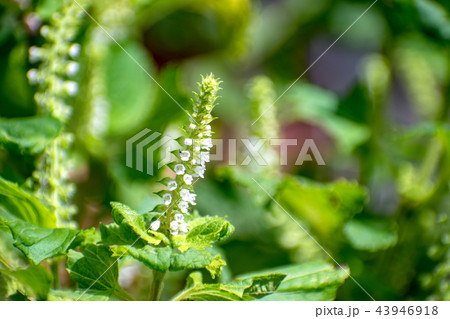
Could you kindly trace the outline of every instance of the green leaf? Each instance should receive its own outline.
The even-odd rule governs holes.
[[[198,218],[189,223],[189,228],[190,230],[186,236],[174,236],[172,240],[175,247],[176,247],[183,252],[190,248],[203,249],[211,246],[212,243],[223,240],[229,237],[234,230],[234,227],[224,218],[207,216],[207,217]]]
[[[57,290],[52,289],[49,291],[48,298],[46,298],[50,301],[108,301],[109,297],[107,296],[95,294],[85,293],[82,291],[77,291]]]
[[[162,242],[168,243],[168,239],[161,233],[150,231],[146,229],[142,216],[125,205],[117,202],[112,202],[111,205],[113,209],[112,213],[114,221],[120,226],[119,230],[120,234],[117,232],[117,228],[114,229],[116,238],[123,240],[130,244],[144,241],[143,242],[154,245],[158,245]]]
[[[0,205],[4,207],[9,213],[28,222],[32,223],[38,226],[51,228],[56,227],[56,218],[54,214],[34,196],[21,189],[17,184],[7,181],[0,177]]]
[[[270,273],[272,274],[252,276],[245,278],[240,277],[240,278],[237,282],[242,281],[244,282],[250,280],[252,284],[245,289],[244,294],[253,298],[259,298],[276,292],[284,278],[285,280],[286,274],[284,273]]]
[[[314,233],[326,239],[335,236],[335,232],[349,219],[356,214],[360,213],[365,205],[366,199],[366,190],[361,186],[356,183],[341,180],[334,183],[326,184],[320,184],[304,179],[301,180],[289,177],[285,180],[279,190],[277,197],[281,205],[291,214],[307,224]]]
[[[336,288],[328,288],[316,291],[278,292],[275,293],[262,298],[263,301],[333,301],[336,297]]]
[[[144,247],[139,249],[134,247],[126,246],[112,246],[110,250],[114,253],[113,257],[119,257],[124,255],[128,255],[141,262],[146,266],[157,271],[161,272],[165,272],[169,269],[171,261],[171,254],[172,250],[168,247],[153,247],[148,245]]]
[[[34,154],[40,153],[60,134],[62,127],[62,123],[56,119],[49,117],[32,117],[30,118],[20,118],[8,119],[0,118],[0,145],[7,147],[14,147],[25,153]]]
[[[106,96],[110,106],[109,123],[109,132],[114,135],[126,134],[130,133],[144,122],[153,110],[152,104],[154,100],[154,96],[158,93],[152,80],[118,47],[114,45],[108,49],[106,58],[104,60]],[[147,70],[152,74],[154,73],[154,68],[144,48],[136,42],[123,43],[123,47]]]
[[[45,228],[14,218],[10,219],[3,219],[3,221],[9,228],[14,239],[14,245],[19,249],[31,260],[36,264],[38,264],[45,259],[59,255],[65,254],[75,239],[79,231],[78,230],[61,228]]]
[[[25,269],[9,270],[0,268],[0,272],[8,276],[21,283],[21,288],[19,288],[23,294],[29,297],[33,297],[39,300],[46,300],[50,287],[51,277],[44,267],[36,266],[31,266]]]
[[[297,265],[280,267],[250,274],[250,276],[261,275],[273,273],[283,273],[287,274],[286,278],[282,281],[276,293],[261,299],[263,300],[333,300],[336,295],[336,291],[349,275],[349,270],[347,266],[342,269],[336,269],[329,263],[322,261],[315,261]]]
[[[220,255],[213,255],[211,252],[204,250],[189,249],[184,252],[179,252],[178,250],[167,247],[155,247],[148,245],[141,248],[137,248],[129,246],[111,246],[110,248],[113,253],[113,257],[130,256],[141,262],[148,267],[160,272],[173,271],[179,271],[187,269],[200,269],[205,268],[210,272],[212,277],[215,278],[215,276],[220,274],[222,267],[226,263],[221,259]]]
[[[249,276],[226,284],[203,284],[201,273],[195,272],[189,275],[186,289],[174,298],[174,300],[214,301],[229,301],[250,300],[268,295],[274,293],[277,289],[281,281],[285,278],[286,274],[275,273],[266,275]]]
[[[99,228],[101,236],[101,242],[102,244],[111,245],[132,245],[135,240],[136,239],[133,240],[134,236],[126,238],[126,234],[122,234],[121,227],[114,223],[113,223],[106,225],[100,223]]]
[[[379,250],[386,249],[396,244],[397,240],[397,234],[395,226],[391,223],[381,220],[351,220],[344,226],[344,233],[352,246],[357,249],[361,250],[365,250],[373,252]]]
[[[220,255],[214,255],[210,252],[206,250],[199,250],[191,248],[184,252],[178,252],[174,251],[171,256],[170,269],[171,271],[175,271],[187,269],[195,269],[206,268],[210,273],[213,279],[216,275],[220,275],[222,268],[225,264]]]
[[[118,283],[118,267],[117,258],[112,257],[112,254],[108,247],[96,245],[87,245],[85,249],[81,252],[70,250],[68,255],[67,268],[72,279],[77,282],[80,289],[89,289],[89,292],[94,293],[99,293],[103,295],[116,297],[121,300],[133,300]]]
[[[418,11],[420,17],[423,23],[434,29],[445,39],[450,39],[450,16],[449,14],[442,5],[434,1],[426,0],[415,0],[415,4]]]

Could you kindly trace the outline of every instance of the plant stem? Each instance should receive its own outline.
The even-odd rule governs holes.
[[[57,259],[51,259],[49,263],[50,269],[53,276],[52,284],[52,288],[54,289],[58,289],[60,288],[59,271],[59,260]]]
[[[165,276],[166,272],[160,272],[153,270],[153,280],[150,293],[150,300],[153,301],[157,301],[160,299],[160,295],[161,293],[163,280]]]

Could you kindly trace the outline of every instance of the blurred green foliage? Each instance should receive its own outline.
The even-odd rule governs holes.
[[[89,11],[135,60],[134,61],[87,16],[80,16],[80,29],[73,40],[81,44],[80,71],[75,77],[80,89],[72,99],[73,113],[64,130],[73,134],[74,142],[69,154],[72,165],[68,180],[76,185],[74,203],[79,210],[74,219],[82,229],[100,226],[102,241],[126,225],[110,214],[109,201],[122,201],[143,215],[159,201],[151,192],[159,190],[154,183],[168,172],[160,171],[160,176],[150,176],[125,166],[125,141],[145,128],[176,137],[178,127],[188,119],[184,111],[199,74],[213,73],[223,80],[221,107],[214,111],[219,120],[212,125],[217,138],[289,138],[301,143],[313,138],[327,166],[306,162],[301,167],[294,164],[301,146],[288,148],[287,164],[263,170],[249,166],[227,167],[226,163],[213,163],[206,179],[196,184],[199,214],[226,216],[236,231],[203,258],[207,266],[219,252],[227,262],[220,278],[212,279],[204,269],[201,273],[176,272],[167,276],[162,298],[208,300],[217,293],[230,300],[253,300],[256,283],[278,292],[267,296],[256,295],[263,300],[285,300],[287,295],[297,300],[366,300],[370,297],[348,277],[349,273],[377,300],[450,300],[450,2],[441,0],[380,0],[346,32],[349,27],[373,1],[287,0],[112,0],[92,1]],[[0,299],[47,299],[51,300],[96,299],[106,297],[69,291],[51,285],[50,264],[42,260],[39,244],[48,239],[59,246],[49,256],[54,257],[83,242],[90,252],[96,249],[88,232],[63,228],[48,232],[56,224],[51,209],[31,194],[30,179],[43,152],[62,129],[60,121],[39,114],[33,97],[37,89],[27,81],[27,71],[36,66],[28,60],[28,47],[46,43],[39,31],[62,6],[59,0],[18,1],[0,0],[0,231],[0,272]],[[118,299],[148,299],[149,288],[143,284],[151,275],[146,268],[136,265],[135,259],[154,264],[152,252],[138,251],[139,247],[115,265],[113,271],[96,286]],[[81,289],[93,283],[76,277],[79,267],[92,268],[93,279],[105,270],[90,259],[102,255],[109,266],[115,260],[110,250],[84,255],[75,250],[69,250],[68,270]],[[258,107],[271,107],[270,99],[276,100],[268,117],[253,125]],[[19,229],[39,228],[39,236],[28,242]],[[71,289],[76,285],[61,268],[61,287]],[[344,267],[338,268],[319,245]],[[259,82],[252,78],[263,75],[272,80]],[[21,219],[21,225],[11,222],[12,217]],[[330,50],[329,45],[345,33]],[[172,265],[168,254],[166,266]],[[270,194],[270,198],[255,180]]]

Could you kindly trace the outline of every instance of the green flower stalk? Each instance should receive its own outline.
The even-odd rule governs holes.
[[[176,178],[163,181],[168,190],[159,194],[163,198],[164,205],[157,206],[156,210],[162,213],[158,219],[151,224],[151,228],[154,232],[158,230],[167,235],[184,235],[189,231],[188,226],[184,219],[185,215],[189,215],[192,208],[196,203],[196,196],[193,186],[195,178],[203,178],[206,170],[206,163],[210,161],[210,150],[213,146],[211,137],[213,133],[210,124],[214,119],[211,114],[212,110],[216,106],[215,102],[218,97],[217,94],[219,90],[220,81],[211,74],[202,78],[202,82],[198,84],[200,92],[196,93],[196,99],[192,100],[194,112],[191,115],[191,122],[189,126],[185,127],[185,136],[179,139],[179,142],[182,147],[179,151],[179,161],[175,163],[171,163],[172,168],[176,175]]]
[[[251,167],[252,169],[265,174],[274,175],[278,174],[279,170],[279,164],[278,155],[275,149],[270,144],[270,140],[279,138],[279,124],[277,118],[277,111],[273,103],[276,97],[272,82],[267,76],[256,76],[251,82],[248,94],[251,104],[251,109],[253,121],[252,130],[252,136],[265,141],[264,145],[260,151],[260,153],[268,165],[264,166]]]
[[[251,133],[254,137],[265,141],[264,145],[259,152],[266,162],[266,166],[255,165],[249,168],[258,176],[260,184],[264,185],[264,188],[273,194],[275,193],[282,175],[278,153],[270,144],[270,140],[280,138],[280,126],[277,117],[277,110],[273,103],[276,97],[276,93],[272,82],[267,76],[256,76],[251,82],[248,94],[251,105],[252,119],[253,123]],[[298,231],[298,226],[289,219],[285,213],[276,206],[271,209],[270,214],[266,214],[265,218],[268,224],[275,228],[279,243],[283,247],[291,251],[293,260],[304,261],[319,256],[322,252],[306,233]],[[259,186],[255,188],[252,182],[250,189],[254,188],[253,194],[256,204],[263,205],[267,202],[267,196],[261,192]]]
[[[79,64],[73,60],[79,56],[81,48],[79,44],[73,42],[79,27],[82,10],[74,1],[65,1],[62,11],[54,14],[50,25],[44,25],[41,29],[41,33],[45,40],[45,44],[41,47],[32,46],[29,50],[30,60],[32,64],[40,62],[37,69],[33,68],[27,73],[30,83],[38,86],[35,96],[39,114],[51,116],[66,124],[71,116],[72,108],[67,101],[78,92],[78,83],[70,79],[79,71]],[[38,164],[34,176],[37,186],[36,194],[40,199],[55,211],[58,226],[74,226],[71,217],[75,212],[75,207],[69,204],[71,198],[74,192],[74,186],[68,182],[69,160],[67,151],[70,147],[73,137],[70,133],[63,132],[47,147]],[[82,6],[87,1],[79,1]]]

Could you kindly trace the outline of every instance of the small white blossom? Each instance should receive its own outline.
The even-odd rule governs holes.
[[[197,152],[201,151],[200,150],[200,148],[201,147],[198,146],[194,147],[194,151]]]
[[[79,64],[76,62],[72,61],[67,64],[66,71],[67,75],[71,77],[77,74],[79,70]]]
[[[37,76],[38,72],[37,69],[30,69],[27,73],[27,77],[30,83],[30,84],[34,85],[38,83]]]
[[[198,167],[195,167],[194,172],[195,170],[195,174],[194,176],[202,178],[204,178],[204,174],[206,170],[205,167],[200,166],[196,166]]]
[[[205,126],[206,130],[210,131],[211,129],[211,125],[207,125]]]
[[[185,166],[182,164],[176,164],[174,170],[175,168],[175,173],[178,175],[183,175],[185,172]]]
[[[177,221],[174,220],[170,222],[170,229],[173,231],[178,231],[179,226],[180,226]]]
[[[196,128],[196,125],[192,123],[189,125],[189,127],[192,131],[193,130]]]
[[[189,190],[185,189],[183,189],[180,191],[180,195],[184,201],[189,201],[190,198],[190,194]]]
[[[200,156],[201,165],[203,165],[207,162],[210,162],[210,154],[207,152],[202,152],[201,151]]]
[[[189,201],[191,205],[196,205],[195,200],[196,200],[196,196],[198,195],[191,193],[189,197],[189,198],[188,202]]]
[[[183,201],[181,201],[178,205],[178,206],[183,213],[188,213],[189,204],[187,202]]]
[[[184,161],[188,161],[190,157],[190,152],[188,151],[182,151],[180,154],[181,160]]]
[[[151,227],[150,225],[151,230],[156,231],[160,228],[161,223],[159,219],[151,223]]]
[[[40,34],[45,38],[48,37],[48,36],[50,32],[50,28],[46,25],[42,26],[40,30]]]
[[[167,184],[169,190],[172,191],[176,189],[177,188],[177,184],[176,181],[172,181],[168,182],[168,186]]]
[[[75,43],[69,49],[69,55],[73,58],[77,58],[79,55],[81,51],[81,46],[79,44]]]
[[[184,140],[184,144],[187,146],[191,146],[193,144],[193,140],[191,138],[187,138]]]
[[[180,223],[184,222],[184,215],[179,213],[178,213],[176,214],[175,214],[174,218],[176,219],[174,220]]]
[[[188,185],[191,185],[193,180],[193,177],[191,175],[187,174],[186,175],[185,174],[183,178],[184,182]]]
[[[179,227],[179,231],[183,233],[187,233],[189,229],[188,228],[188,224],[184,222],[180,224]]]
[[[64,84],[64,89],[70,96],[74,96],[78,91],[78,89],[79,87],[77,82],[71,81],[65,81]]]
[[[210,138],[206,138],[202,140],[202,144],[203,148],[208,150],[212,148],[213,146],[212,139]]]
[[[163,199],[164,203],[166,206],[170,205],[171,201],[172,203],[172,198],[171,194],[166,193],[166,194],[163,195]]]
[[[35,63],[39,61],[41,59],[41,55],[42,49],[39,48],[35,46],[33,46],[29,48],[29,59],[31,63]]]

